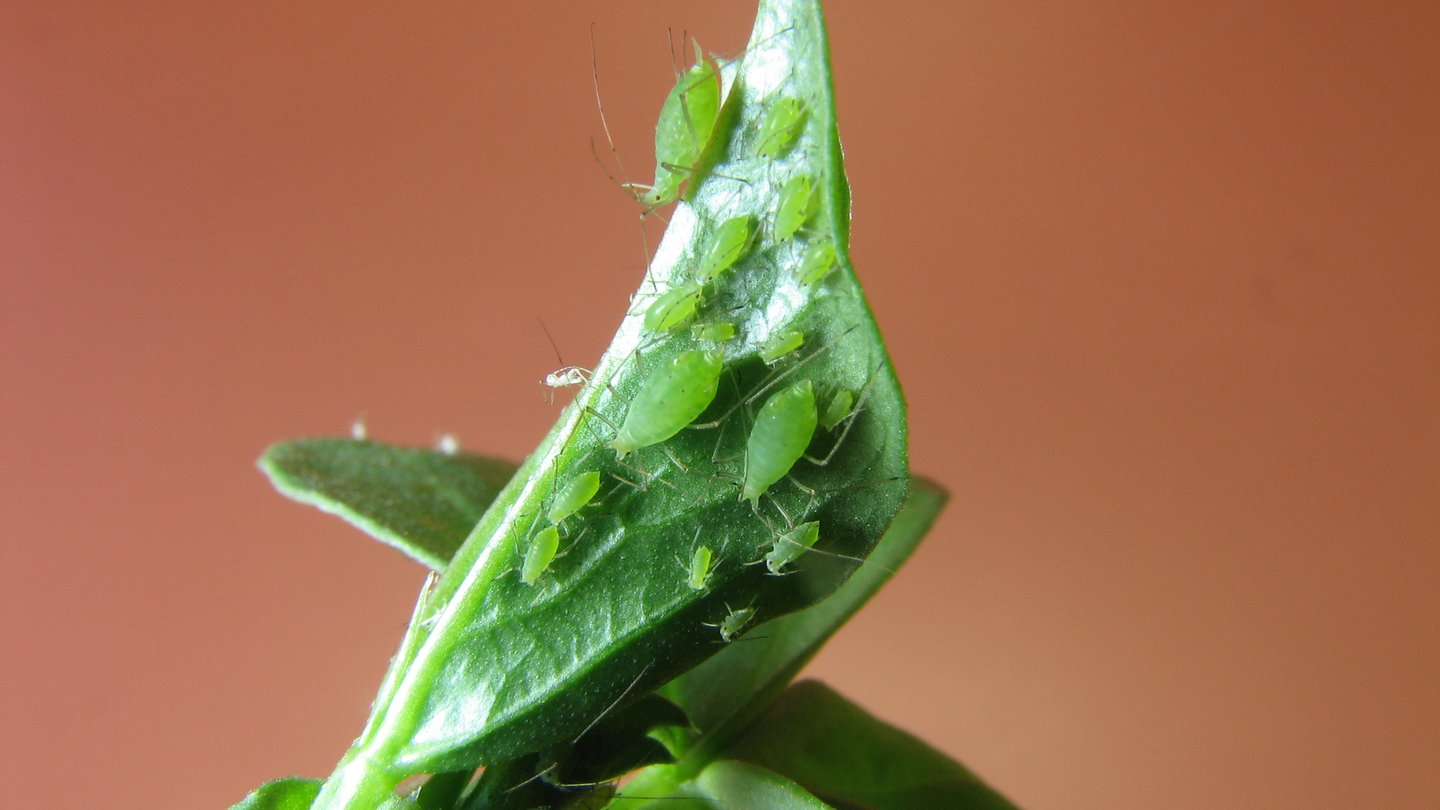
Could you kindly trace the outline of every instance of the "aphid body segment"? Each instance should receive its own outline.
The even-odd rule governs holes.
[[[819,197],[818,188],[807,175],[797,175],[785,183],[780,192],[773,226],[776,240],[783,242],[793,237],[813,215]]]
[[[793,562],[805,552],[815,545],[819,537],[819,525],[817,521],[809,521],[784,532],[773,540],[771,549],[764,558],[767,569],[771,574],[778,575],[785,573],[784,567]]]
[[[714,61],[705,59],[698,43],[695,44],[696,63],[682,74],[664,102],[657,124],[655,153],[657,163],[655,183],[636,198],[651,210],[679,199],[684,184],[692,178],[717,125],[721,101],[720,73]],[[631,184],[631,190],[645,189],[643,185]]]
[[[598,491],[601,479],[600,472],[590,471],[573,477],[567,483],[555,496],[547,512],[547,517],[551,523],[558,524],[588,504]]]
[[[723,641],[729,643],[744,630],[753,618],[757,609],[753,607],[748,607],[735,610],[731,610],[718,626],[719,631]]]
[[[715,230],[701,258],[698,270],[698,276],[702,282],[709,282],[738,261],[749,248],[754,231],[754,219],[749,215],[741,215],[728,219]]]
[[[759,353],[762,360],[768,365],[772,364],[781,358],[799,349],[803,344],[803,334],[796,331],[778,333],[767,340],[761,345]]]
[[[768,158],[778,157],[793,145],[801,132],[805,117],[805,106],[798,98],[786,97],[778,100],[770,107],[757,138],[756,153],[759,157]]]
[[[670,438],[692,423],[714,401],[723,365],[720,353],[715,351],[690,350],[682,353],[666,363],[646,380],[632,403],[615,439],[609,445],[622,458],[632,451],[658,443]]]
[[[646,311],[644,322],[644,329],[654,332],[664,332],[684,326],[694,319],[702,296],[702,286],[697,283],[685,283],[668,290],[654,301]]]
[[[837,258],[836,250],[833,241],[822,241],[811,245],[807,250],[802,260],[797,276],[802,284],[811,285],[818,282],[831,272],[835,265]]]
[[[532,538],[525,552],[521,569],[521,581],[527,585],[533,585],[548,568],[555,557],[559,543],[559,533],[557,527],[551,525],[543,528]]]
[[[760,497],[774,484],[786,475],[805,452],[813,437],[818,421],[814,391],[811,381],[807,379],[791,385],[771,396],[759,410],[747,443],[741,498],[757,505]]]
[[[704,590],[711,575],[713,558],[711,549],[707,546],[701,545],[694,550],[688,569],[687,586],[693,590]]]

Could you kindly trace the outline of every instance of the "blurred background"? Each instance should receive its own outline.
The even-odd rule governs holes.
[[[914,469],[952,490],[951,506],[915,559],[808,670],[872,711],[944,748],[1029,809],[1440,807],[1440,486],[1440,4],[1416,3],[874,3],[836,0],[828,5],[841,128],[854,194],[853,256],[910,398]],[[592,140],[609,163],[592,86],[591,27],[609,128],[632,175],[650,171],[654,119],[673,78],[666,32],[687,32],[720,54],[742,49],[754,9],[746,3],[41,4],[0,6],[0,790],[11,807],[223,808],[270,777],[326,774],[360,727],[424,574],[417,566],[332,518],[274,495],[252,462],[273,439],[343,433],[362,415],[374,439],[424,445],[451,431],[471,450],[522,458],[557,415],[538,382],[550,369],[597,359],[644,269],[637,208],[596,163]]]

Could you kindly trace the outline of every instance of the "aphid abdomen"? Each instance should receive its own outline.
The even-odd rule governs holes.
[[[758,504],[758,498],[790,471],[808,447],[813,437],[818,420],[814,391],[810,380],[806,379],[789,386],[768,399],[758,413],[747,443],[742,499]]]
[[[533,585],[548,568],[555,556],[559,546],[559,533],[557,527],[551,525],[542,529],[532,537],[524,555],[521,571],[521,581],[527,585]]]
[[[667,363],[646,381],[631,404],[624,421],[610,445],[622,458],[629,452],[667,440],[692,423],[714,401],[723,364],[719,352],[692,350],[682,353]]]

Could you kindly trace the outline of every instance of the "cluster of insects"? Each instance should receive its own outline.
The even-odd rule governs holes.
[[[784,82],[751,103],[764,114],[746,117],[726,108],[744,104],[747,89],[727,80],[721,64],[695,46],[696,62],[681,73],[662,106],[655,139],[656,170],[653,184],[621,183],[647,214],[695,195],[698,186],[712,177],[733,188],[732,201],[688,208],[696,220],[690,245],[668,273],[657,274],[649,292],[637,295],[631,312],[642,338],[628,360],[634,382],[626,395],[585,369],[567,365],[544,378],[550,388],[592,384],[604,385],[596,400],[611,407],[585,406],[584,419],[597,446],[569,467],[595,467],[555,478],[548,506],[531,523],[521,543],[520,581],[535,587],[562,552],[562,542],[579,542],[587,512],[617,512],[628,491],[672,485],[650,467],[658,466],[728,488],[764,527],[769,540],[745,554],[721,555],[723,543],[703,540],[705,526],[698,527],[676,577],[676,588],[704,593],[721,565],[764,565],[769,575],[784,576],[822,539],[821,522],[808,514],[819,493],[793,475],[803,460],[820,468],[831,463],[863,408],[868,384],[857,389],[821,382],[825,358],[849,332],[812,340],[793,315],[776,319],[761,311],[779,285],[804,295],[820,292],[838,264],[835,237],[824,217],[826,178],[810,161],[785,159],[803,151],[811,112],[805,99],[788,93]],[[677,435],[710,429],[716,437],[708,457],[682,459],[674,447]],[[724,643],[742,634],[757,616],[753,605],[727,611],[715,625]],[[814,456],[809,451],[821,430],[832,436],[828,451]],[[797,497],[787,511],[775,494],[786,480]],[[749,167],[752,180],[722,175],[731,166]],[[734,280],[739,267],[746,268],[744,284]],[[775,279],[758,289],[752,277]],[[606,478],[617,484],[600,496]]]

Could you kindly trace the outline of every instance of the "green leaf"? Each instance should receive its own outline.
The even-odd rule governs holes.
[[[844,806],[880,810],[909,810],[922,807],[951,808],[958,810],[1014,810],[1015,806],[955,761],[915,737],[877,719],[817,681],[806,681],[794,684],[727,754],[788,776],[820,796]]]
[[[501,762],[572,739],[602,716],[723,649],[715,625],[739,610],[765,621],[817,602],[838,588],[873,548],[904,500],[908,485],[904,400],[848,257],[849,202],[836,127],[823,22],[817,0],[763,1],[749,47],[740,61],[719,63],[725,93],[718,122],[631,308],[591,380],[470,533],[417,616],[413,647],[368,727],[329,780],[316,807],[362,807],[410,772],[454,770]],[[816,435],[788,475],[746,502],[739,497],[749,452],[758,452],[747,439],[758,408],[777,390],[808,379],[822,402],[851,391],[857,404],[849,418]],[[668,290],[697,285],[696,273],[718,227],[738,216],[754,217],[757,237],[735,264],[701,285],[694,321],[733,324],[739,334],[724,343],[702,342],[691,329],[646,330],[647,309]],[[774,238],[773,218],[781,187],[803,174],[820,190],[811,224],[786,240]],[[776,577],[758,564],[788,527],[818,523],[820,540]],[[596,471],[604,482],[594,502],[552,528],[546,518],[555,499],[576,477]],[[532,538],[543,531],[562,534],[561,551],[531,586],[515,571]],[[768,136],[765,157],[756,148],[772,108],[800,100],[793,138]],[[713,549],[715,562],[705,588],[690,589],[684,562],[698,543]],[[834,246],[834,265],[800,275],[804,257],[817,246]],[[802,337],[800,349],[762,361],[766,347],[794,332]],[[692,413],[712,388],[720,392],[698,417]],[[675,388],[656,393],[660,379]]]
[[[308,810],[321,789],[322,781],[297,777],[288,777],[269,782],[256,789],[239,802],[232,805],[230,810]]]
[[[907,559],[933,524],[948,497],[934,482],[916,478],[907,501],[876,548],[856,574],[829,597],[814,606],[764,624],[739,644],[735,644],[663,687],[663,693],[683,709],[703,734],[695,755],[703,762],[768,706],[833,633],[869,599]]]
[[[511,462],[461,452],[451,453],[340,438],[322,438],[277,443],[266,450],[257,464],[280,492],[295,500],[339,516],[365,532],[435,570],[442,570],[517,467]]]

